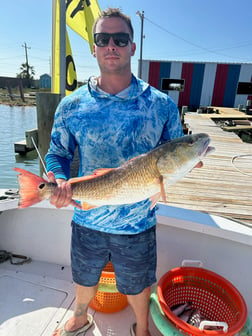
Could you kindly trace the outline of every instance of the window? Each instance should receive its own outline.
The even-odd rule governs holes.
[[[240,82],[238,83],[237,94],[252,95],[252,82]]]
[[[178,79],[162,78],[162,85],[161,89],[164,91],[184,91],[184,80],[182,79]]]

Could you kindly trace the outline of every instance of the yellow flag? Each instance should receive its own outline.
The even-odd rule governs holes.
[[[77,79],[76,70],[73,58],[69,39],[67,31],[66,32],[66,95],[67,95],[74,91],[77,87]]]
[[[86,40],[89,44],[91,53],[93,52],[93,40],[92,27],[94,22],[99,16],[101,11],[99,6],[96,0],[66,0],[66,22],[68,26]]]
[[[52,54],[52,92],[55,93],[60,94],[60,53],[60,1],[58,0],[55,3],[54,18],[53,37],[53,41],[52,45],[53,49]],[[72,92],[77,88],[77,78],[74,61],[72,55],[70,43],[67,31],[66,32],[66,87],[65,94],[67,95]]]

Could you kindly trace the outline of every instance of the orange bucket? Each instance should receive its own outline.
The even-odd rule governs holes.
[[[123,294],[119,293],[116,287],[116,282],[114,270],[113,266],[110,261],[105,267],[102,272],[99,282],[99,286],[96,295],[92,300],[89,305],[93,309],[100,312],[107,313],[114,313],[122,310],[128,305],[127,296]]]
[[[247,318],[247,309],[246,304],[242,296],[236,288],[228,280],[213,272],[202,268],[192,267],[180,267],[171,270],[162,276],[157,286],[157,294],[159,302],[164,313],[169,320],[173,322],[178,329],[191,336],[198,336],[220,334],[228,336],[232,336],[238,333],[243,327]],[[218,321],[225,322],[228,326],[226,333],[221,329],[217,331],[213,331],[204,329],[202,330],[183,321],[172,312],[171,307],[186,302],[191,302],[193,307],[199,309],[205,318],[210,321]]]

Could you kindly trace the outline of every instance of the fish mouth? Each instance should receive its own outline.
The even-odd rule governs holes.
[[[208,146],[206,151],[205,154],[205,155],[209,155],[211,153],[215,151],[215,147],[212,146]]]
[[[211,146],[209,146],[210,140],[210,138],[207,138],[204,142],[204,143],[199,153],[199,156],[202,157],[203,157],[210,154],[211,153],[215,150],[215,148]]]

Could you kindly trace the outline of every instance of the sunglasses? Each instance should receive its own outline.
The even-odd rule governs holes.
[[[108,46],[111,37],[112,37],[114,44],[119,47],[125,47],[127,46],[129,41],[132,42],[132,41],[128,33],[118,32],[120,33],[115,33],[111,34],[107,33],[95,33],[94,36],[94,42],[96,46],[100,47],[104,47]]]

